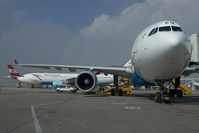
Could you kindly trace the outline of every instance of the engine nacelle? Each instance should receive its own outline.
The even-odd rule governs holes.
[[[76,83],[76,87],[80,90],[84,92],[88,92],[95,91],[97,87],[98,82],[97,77],[93,72],[89,71],[83,71],[85,72],[81,72],[77,77],[75,83]]]

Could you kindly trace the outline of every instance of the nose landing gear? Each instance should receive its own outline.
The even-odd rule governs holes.
[[[156,92],[155,97],[155,101],[156,103],[160,103],[161,105],[162,102],[167,103],[169,103],[170,105],[171,101],[171,96],[170,98],[169,93],[165,92],[163,95],[161,92]]]
[[[162,103],[162,97],[160,92],[156,92],[155,97],[155,102],[158,103]]]
[[[171,87],[169,87],[169,84],[172,82],[167,81],[163,82],[157,82],[157,85],[160,86],[159,90],[156,90],[155,101],[158,103],[162,103],[163,100],[165,103],[169,103],[170,105],[171,101],[171,98],[174,98],[176,94],[177,97],[183,97],[183,91],[184,90],[180,89],[180,86],[185,89],[187,89],[186,87],[182,86],[181,82],[180,81],[180,76],[176,78],[172,81],[173,87],[174,85],[174,89],[171,89]]]
[[[158,83],[158,84],[160,87],[156,89],[155,100],[156,103],[160,103],[164,102],[165,103],[169,103],[170,105],[171,101],[170,94],[169,96],[167,85],[168,87],[169,82],[161,82],[163,83]]]

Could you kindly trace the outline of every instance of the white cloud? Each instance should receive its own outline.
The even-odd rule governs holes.
[[[74,39],[75,44],[69,51],[73,51],[70,57],[75,58],[80,64],[82,63],[87,64],[89,61],[92,64],[112,64],[122,65],[126,59],[126,58],[130,57],[130,52],[133,42],[138,34],[146,27],[151,24],[157,21],[164,20],[172,20],[176,21],[181,24],[186,31],[190,33],[195,33],[199,31],[198,24],[199,20],[199,16],[197,14],[199,11],[198,4],[199,6],[199,0],[146,0],[145,2],[139,3],[135,3],[130,6],[122,11],[118,16],[110,16],[106,14],[103,14],[94,19],[94,20],[89,26],[82,28],[79,35]]]

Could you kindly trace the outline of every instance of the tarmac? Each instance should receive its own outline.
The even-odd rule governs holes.
[[[122,133],[195,133],[199,133],[199,90],[194,91],[192,95],[187,95],[182,98],[173,99],[171,104],[160,103],[155,103],[153,99],[154,94],[154,90],[135,90],[133,96],[119,96],[97,95],[85,95],[80,93],[76,94],[66,93],[58,93],[53,89],[36,89],[23,88],[1,87],[0,92],[0,133]]]

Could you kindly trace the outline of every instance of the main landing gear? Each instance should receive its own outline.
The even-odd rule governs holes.
[[[116,88],[115,89],[111,89],[111,95],[114,96],[117,94],[120,96],[124,95],[123,94],[122,89],[119,89],[118,77],[120,76],[117,75],[113,75],[114,81],[114,85]]]

